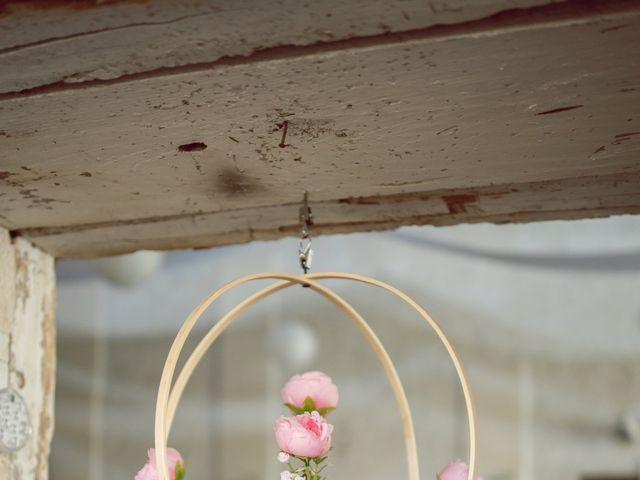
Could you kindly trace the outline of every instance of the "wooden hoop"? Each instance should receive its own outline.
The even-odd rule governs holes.
[[[258,301],[278,291],[296,284],[304,284],[331,301],[347,314],[365,336],[381,362],[392,387],[400,411],[404,432],[410,480],[419,480],[418,462],[414,431],[408,402],[403,388],[394,366],[383,346],[375,334],[363,318],[345,301],[329,289],[318,284],[312,280],[329,278],[351,280],[379,287],[392,293],[402,299],[416,310],[434,330],[449,354],[455,366],[464,394],[469,425],[469,471],[468,480],[473,480],[475,475],[476,451],[477,438],[474,408],[470,390],[461,362],[455,350],[439,325],[422,307],[401,291],[383,282],[362,275],[330,272],[309,274],[303,276],[275,273],[268,273],[249,275],[236,280],[211,293],[196,307],[186,320],[176,336],[166,360],[160,383],[156,409],[155,436],[156,458],[160,480],[169,480],[166,453],[168,436],[177,406],[188,381],[195,368],[208,349],[222,332],[244,311]],[[172,388],[171,384],[178,358],[189,334],[207,307],[223,294],[238,285],[260,279],[285,279],[254,294],[234,308],[211,328],[189,357]]]

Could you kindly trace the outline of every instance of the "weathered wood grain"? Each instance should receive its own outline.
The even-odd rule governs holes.
[[[48,463],[49,445],[53,430],[53,410],[55,375],[55,278],[53,257],[34,247],[23,239],[10,240],[7,230],[0,230],[0,283],[2,287],[0,297],[1,326],[0,365],[2,386],[9,384],[21,394],[27,404],[31,417],[33,432],[26,446],[12,455],[0,453],[0,477],[12,480],[46,480],[48,476]]]
[[[112,79],[134,74],[189,65],[211,63],[225,57],[244,56],[266,49],[281,46],[306,45],[425,28],[438,24],[457,23],[482,18],[504,10],[554,3],[554,0],[476,0],[472,2],[459,0],[359,0],[355,1],[329,0],[310,2],[295,0],[236,0],[232,2],[225,0],[158,0],[150,1],[98,2],[57,1],[52,5],[48,2],[4,2],[4,15],[0,18],[0,62],[0,93],[19,91],[62,82],[69,83]]]
[[[392,229],[404,225],[447,225],[469,222],[484,222],[503,223],[561,219],[574,219],[632,213],[640,214],[640,173],[600,177],[591,177],[527,184],[514,184],[463,190],[421,192],[341,198],[336,201],[312,202],[316,222],[312,234],[329,234]],[[210,246],[244,243],[256,240],[271,240],[290,235],[298,235],[300,228],[296,223],[300,201],[287,205],[259,207],[186,216],[162,217],[125,222],[116,221],[65,228],[30,229],[26,232],[32,241],[43,244],[59,256],[92,257],[132,251],[142,248],[151,249],[205,248]]]
[[[443,29],[298,50],[294,56],[279,52],[204,68],[28,95],[6,96],[0,101],[2,153],[0,222],[56,256],[95,256],[147,248],[200,247],[281,236],[296,232],[297,209],[305,189],[310,193],[319,232],[353,231],[425,223],[441,224],[476,221],[520,221],[640,212],[640,8],[633,1],[622,8],[602,7],[567,18],[517,16],[516,20],[469,29]],[[284,148],[280,148],[283,121],[290,122]]]

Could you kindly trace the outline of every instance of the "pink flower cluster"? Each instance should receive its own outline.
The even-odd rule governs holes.
[[[281,473],[281,480],[323,480],[320,474],[325,468],[324,462],[331,448],[333,426],[327,422],[325,416],[336,408],[339,398],[338,389],[329,376],[319,371],[313,371],[292,377],[282,390],[282,398],[286,406],[293,412],[293,416],[282,416],[277,419],[275,427],[275,437],[280,450],[277,457],[279,462],[286,464],[289,468]],[[464,462],[458,460],[447,465],[437,476],[437,480],[468,480],[469,468]],[[183,458],[177,450],[170,448],[167,451],[169,474],[169,480],[183,480],[185,472]],[[158,480],[159,476],[156,463],[156,454],[154,449],[148,449],[148,462],[137,474],[134,480]],[[294,460],[299,464],[294,466]]]
[[[282,416],[276,420],[275,431],[276,441],[281,451],[278,455],[278,460],[282,463],[287,463],[289,468],[281,473],[281,480],[321,480],[320,472],[326,467],[320,464],[326,460],[331,445],[333,426],[327,422],[325,416],[336,408],[339,397],[337,388],[329,376],[321,372],[313,371],[292,377],[283,388],[281,393],[284,404],[293,412],[293,416]],[[299,464],[293,466],[293,460],[297,460]]]

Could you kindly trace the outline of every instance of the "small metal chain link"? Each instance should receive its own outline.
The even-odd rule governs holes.
[[[299,262],[304,274],[307,274],[311,267],[313,255],[312,244],[309,228],[313,223],[313,218],[311,210],[308,204],[308,193],[305,192],[303,204],[299,211],[299,219],[302,226],[302,230],[298,253]]]

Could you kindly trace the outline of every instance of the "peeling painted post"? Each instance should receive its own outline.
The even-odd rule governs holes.
[[[53,257],[34,247],[22,238],[12,240],[6,230],[0,229],[0,389],[10,386],[20,394],[26,403],[30,415],[32,431],[25,447],[14,453],[0,453],[0,478],[10,480],[44,480],[48,478],[48,466],[49,446],[53,429],[53,408],[55,377],[55,281]]]

